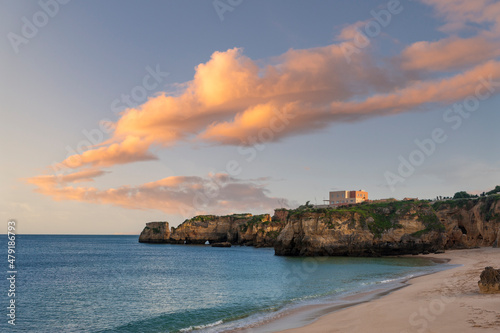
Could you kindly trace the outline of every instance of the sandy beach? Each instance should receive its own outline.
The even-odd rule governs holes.
[[[440,259],[450,259],[450,264],[463,265],[458,267],[432,274],[415,278],[410,280],[407,287],[400,289],[378,299],[324,315],[312,323],[302,327],[281,331],[286,333],[319,332],[353,332],[388,333],[395,332],[399,333],[420,332],[452,333],[467,332],[500,332],[500,294],[490,295],[479,294],[478,285],[479,275],[486,266],[500,267],[500,248],[481,248],[466,250],[454,250],[441,254],[436,254],[425,256]]]

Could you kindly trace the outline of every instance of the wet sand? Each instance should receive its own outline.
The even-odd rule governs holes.
[[[334,303],[322,309],[302,309],[311,312],[307,325],[301,327],[289,329],[292,325],[296,327],[301,324],[294,321],[294,313],[289,314],[265,329],[256,327],[252,332],[284,332],[288,333],[331,332],[358,332],[385,333],[434,332],[439,333],[500,332],[500,294],[490,295],[480,294],[477,283],[481,272],[486,266],[500,267],[500,248],[481,248],[466,250],[454,250],[441,254],[434,254],[426,256],[441,260],[450,259],[450,264],[462,266],[411,279],[407,282],[408,286],[391,292],[386,296],[379,295],[370,301],[362,300],[353,306],[336,308]],[[299,316],[304,319],[303,313]]]

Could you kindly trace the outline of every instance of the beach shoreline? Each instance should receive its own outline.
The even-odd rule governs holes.
[[[486,266],[500,267],[500,248],[479,248],[477,249],[450,250],[445,253],[419,256],[458,266],[432,273],[418,276],[405,281],[401,287],[389,290],[385,294],[339,308],[333,308],[327,313],[321,314],[304,326],[293,328],[285,327],[281,329],[275,325],[266,329],[264,325],[251,330],[253,332],[282,332],[286,333],[319,332],[385,332],[407,333],[412,332],[448,332],[452,333],[467,332],[500,332],[500,295],[480,295],[477,284],[480,274]],[[292,320],[292,313],[288,315],[280,321]]]
[[[427,268],[420,272],[412,273],[402,277],[386,280],[379,281],[374,284],[368,284],[356,290],[352,290],[342,294],[334,294],[330,296],[325,296],[317,298],[312,298],[308,301],[291,304],[268,316],[261,317],[258,313],[253,319],[252,316],[245,319],[248,323],[241,326],[237,322],[236,327],[216,330],[206,330],[210,332],[230,333],[243,332],[262,333],[283,331],[283,330],[303,327],[314,322],[319,318],[333,312],[338,311],[364,303],[373,301],[387,295],[408,285],[408,281],[415,277],[425,276],[437,272],[455,267],[454,265],[445,265],[451,260],[444,258],[435,258],[428,256],[403,255],[401,256],[389,256],[385,258],[400,259],[409,258],[421,259],[432,262],[436,265],[430,270]]]

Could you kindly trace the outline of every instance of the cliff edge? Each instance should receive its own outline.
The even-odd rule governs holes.
[[[365,203],[335,208],[315,208],[311,205],[305,205],[295,209],[276,209],[272,217],[268,214],[257,215],[247,214],[235,214],[223,216],[202,215],[186,220],[176,228],[168,229],[168,222],[149,222],[139,237],[139,242],[183,244],[228,243],[235,245],[249,245],[259,247],[274,247],[276,255],[305,256],[375,256],[425,253],[454,248],[470,248],[480,246],[500,246],[500,195],[496,194],[478,198],[449,200],[432,203],[422,200]]]
[[[167,243],[170,238],[170,233],[169,226],[168,222],[148,222],[145,227],[141,233],[139,237],[139,242],[148,243]]]
[[[445,240],[443,233],[445,227],[439,220],[430,204],[426,201],[407,202],[401,201],[395,201],[386,203],[363,204],[341,207],[335,209],[329,208],[318,209],[306,207],[298,210],[290,211],[287,224],[278,237],[275,246],[275,254],[280,255],[305,256],[375,256],[386,255],[415,254],[425,252],[433,252],[443,248]]]
[[[165,232],[161,238],[158,233],[163,233],[163,229],[155,233],[155,229],[160,227],[156,224],[151,223],[164,223],[168,229],[168,222],[151,222],[146,225],[140,236],[139,241],[142,242],[181,244],[204,244],[208,241],[210,244],[227,242],[234,245],[247,245],[259,247],[272,247],[279,233],[283,228],[285,223],[271,219],[269,214],[254,215],[250,214],[233,214],[224,216],[208,215],[199,215],[185,221],[176,228],[172,227],[168,235]]]

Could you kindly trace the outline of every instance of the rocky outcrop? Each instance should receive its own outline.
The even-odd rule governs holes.
[[[480,280],[478,282],[479,290],[481,293],[490,294],[500,293],[500,270],[496,269],[492,267],[486,267],[480,276]]]
[[[468,199],[450,200],[442,202],[437,202],[433,206],[440,221],[442,222],[446,229],[447,240],[445,244],[445,248],[465,248],[489,246],[499,246],[500,238],[500,195],[490,195],[490,196],[473,199]]]
[[[445,229],[439,222],[428,202],[392,202],[381,204],[368,204],[332,209],[308,209],[292,212],[285,227],[280,234],[275,244],[275,254],[280,255],[307,256],[339,255],[360,256],[372,256],[420,253],[427,251],[433,252],[442,248],[444,239],[441,231]]]
[[[302,255],[306,256],[323,255],[343,255],[366,256],[426,253],[451,248],[470,248],[480,246],[500,246],[500,195],[491,195],[482,198],[441,201],[432,205],[426,201],[398,201],[379,203],[367,203],[330,209],[317,209],[307,206],[294,210],[288,211],[286,226],[280,234],[275,244],[275,252],[279,255]]]
[[[179,244],[204,244],[208,241],[209,244],[220,243],[227,243],[235,245],[249,245],[259,247],[272,247],[279,233],[283,228],[285,223],[272,220],[269,214],[256,215],[248,214],[234,214],[225,216],[206,215],[202,215],[194,217],[185,221],[176,228],[172,228],[168,238],[163,241],[164,243]],[[152,226],[147,225],[140,237],[140,241],[147,242],[150,235],[156,236],[151,230]],[[158,242],[155,238],[151,238],[151,242]]]
[[[215,243],[211,244],[211,247],[230,247],[232,246],[231,243],[227,242],[224,242],[220,243]]]
[[[240,222],[240,217],[231,216],[200,215],[185,221],[176,228],[172,228],[170,242],[178,244],[205,244],[207,241],[211,243],[232,242],[237,238],[236,227]],[[242,216],[243,221],[247,216]]]
[[[168,233],[168,222],[150,222],[142,232],[139,241],[181,244],[229,243],[233,245],[250,245],[258,247],[274,247],[276,255],[297,255],[301,256],[334,255],[368,256],[413,254],[434,252],[452,248],[468,248],[480,246],[500,246],[500,195],[491,195],[482,198],[439,201],[431,205],[428,201],[392,201],[361,204],[336,208],[315,208],[311,205],[305,205],[293,210],[277,209],[273,217],[269,215],[236,214],[223,216],[201,215],[185,221],[176,228],[172,228]]]
[[[139,237],[139,242],[150,243],[168,243],[170,238],[170,233],[169,226],[168,222],[150,222],[145,224],[146,226],[141,233]]]

